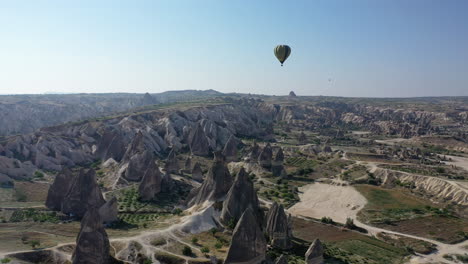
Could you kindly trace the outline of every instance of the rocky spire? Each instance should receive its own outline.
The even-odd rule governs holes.
[[[92,207],[86,212],[86,213],[81,222],[81,227],[76,242],[76,248],[72,256],[73,264],[86,264],[90,263],[97,264],[102,264],[111,263],[111,258],[109,252],[110,245],[108,237],[102,223],[102,219],[97,209]]]
[[[260,153],[258,160],[259,164],[263,167],[269,169],[271,168],[272,156],[272,151],[271,147],[269,143],[267,143],[267,144]]]
[[[171,149],[171,150],[167,158],[165,166],[166,173],[178,173],[179,171],[179,166],[178,161],[176,157],[176,154],[174,149]]]
[[[291,242],[291,238],[292,234],[290,225],[288,217],[285,212],[283,206],[278,204],[279,203],[274,202],[267,214],[266,223],[266,232],[270,240],[273,247],[279,248],[285,250],[290,249],[292,245]]]
[[[117,199],[114,195],[112,198],[99,208],[99,213],[102,219],[103,223],[109,224],[113,222],[118,220],[118,204]]]
[[[74,181],[74,176],[70,170],[65,167],[56,177],[53,183],[49,189],[46,201],[46,207],[52,210],[59,211],[61,210],[63,201],[65,196],[69,191]]]
[[[112,158],[117,161],[121,161],[124,154],[126,145],[123,138],[116,130],[110,129],[106,129],[99,140],[97,146],[95,155],[102,160],[106,160]]]
[[[140,130],[136,135],[132,141],[125,154],[123,159],[124,165],[122,166],[123,170],[121,173],[122,177],[129,181],[141,181],[142,178],[147,170],[148,166],[151,166],[155,159],[154,154],[150,151],[146,149],[143,139],[143,135]]]
[[[260,263],[265,260],[266,250],[267,247],[264,235],[257,222],[254,214],[252,208],[248,207],[243,214],[237,224],[234,230],[229,250],[224,264],[245,263],[249,263],[253,264]]]
[[[282,148],[280,147],[275,156],[272,162],[272,174],[275,176],[284,177],[286,176],[286,172],[283,165],[284,161],[284,154]]]
[[[140,196],[143,201],[148,201],[153,199],[157,194],[161,192],[161,187],[163,178],[159,169],[154,161],[149,164],[144,172],[143,178],[139,185],[138,189]]]
[[[255,216],[257,216],[258,222],[260,223],[263,216],[260,212],[258,198],[252,182],[243,168],[241,168],[236,177],[233,184],[228,193],[226,199],[223,203],[223,207],[221,213],[220,220],[224,225],[228,225],[230,221],[234,221],[235,224],[240,218],[247,208],[252,208]]]
[[[290,97],[296,97],[296,95],[294,91],[290,91],[289,96]]]
[[[196,128],[191,138],[190,144],[191,153],[194,155],[204,156],[208,156],[208,155],[210,151],[209,143],[207,139],[204,131],[200,123],[198,123]]]
[[[194,180],[201,181],[203,180],[203,172],[201,166],[199,162],[196,162],[192,170],[192,177]]]
[[[308,249],[305,255],[305,259],[307,264],[323,264],[324,260],[323,256],[324,250],[321,242],[319,239],[315,239]]]
[[[237,158],[238,153],[238,149],[237,148],[238,144],[238,140],[233,136],[235,135],[231,135],[225,145],[222,153],[225,157],[227,162],[236,161],[237,161],[238,157]]]
[[[66,214],[71,214],[78,217],[83,217],[86,212],[90,208],[98,208],[102,206],[105,202],[101,192],[96,181],[95,171],[92,169],[87,170],[86,173],[83,168],[75,179],[69,191],[65,196],[62,205],[62,212]]]
[[[192,161],[190,156],[186,158],[184,165],[184,171],[190,173],[192,169]]]
[[[206,201],[218,201],[226,195],[230,188],[232,183],[232,178],[224,160],[223,156],[219,153],[215,153],[215,157],[212,165],[209,170],[207,175],[202,185],[194,191],[194,197],[189,201],[189,206],[191,206],[204,203]]]
[[[248,157],[249,155],[250,162],[256,162],[258,161],[258,157],[260,153],[260,148],[256,141],[254,141],[252,147],[251,145],[250,151]]]

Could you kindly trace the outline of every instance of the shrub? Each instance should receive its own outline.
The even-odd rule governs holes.
[[[3,258],[3,260],[2,258],[0,262],[3,263],[7,263],[11,262],[11,259],[7,258]]]
[[[201,252],[205,254],[210,252],[209,248],[207,247],[202,247],[201,250]]]
[[[197,237],[193,237],[191,240],[192,244],[197,244],[198,240],[198,238]]]
[[[184,246],[183,251],[182,249],[182,254],[186,256],[190,256],[193,255],[192,249],[188,246]]]
[[[218,249],[222,248],[222,243],[218,241],[218,242],[215,243],[215,248]]]
[[[40,241],[36,240],[33,240],[29,242],[29,243],[33,249],[34,249],[39,246],[40,246]]]
[[[214,237],[215,235],[217,231],[218,230],[214,227],[210,229],[209,231]]]

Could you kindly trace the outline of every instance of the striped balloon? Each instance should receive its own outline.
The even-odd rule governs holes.
[[[275,55],[278,60],[280,61],[281,65],[282,67],[283,65],[283,64],[289,56],[291,53],[291,49],[289,46],[285,45],[279,45],[275,47],[274,52]]]

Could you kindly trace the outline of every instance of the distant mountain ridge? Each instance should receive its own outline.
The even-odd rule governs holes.
[[[155,94],[112,93],[94,94],[52,94],[18,95],[0,95],[0,136],[30,133],[40,128],[75,121],[91,118],[99,117],[144,106],[162,103],[167,103],[194,100],[213,97],[223,94],[213,90],[182,90],[180,91],[171,91]]]

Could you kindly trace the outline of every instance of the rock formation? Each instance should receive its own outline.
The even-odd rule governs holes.
[[[284,154],[282,148],[280,147],[275,156],[272,162],[272,164],[271,168],[273,176],[280,177],[286,177],[286,172],[283,165],[284,161]]]
[[[267,246],[264,235],[257,222],[253,211],[249,206],[241,217],[234,230],[229,250],[224,264],[244,263],[255,264],[260,263],[265,260],[266,250]]]
[[[252,182],[243,168],[241,168],[236,177],[233,184],[228,193],[226,200],[224,200],[220,218],[221,223],[225,225],[230,224],[230,221],[234,221],[235,224],[240,218],[247,208],[251,208],[254,214],[258,218],[257,222],[261,224],[263,216],[260,211],[258,198]]]
[[[296,97],[296,95],[294,91],[290,91],[289,96],[290,97]]]
[[[259,166],[260,164],[263,168],[270,169],[272,164],[272,149],[269,143],[267,143],[265,147],[262,150],[259,155],[258,160]]]
[[[176,157],[176,154],[174,149],[172,149],[169,154],[166,160],[165,167],[166,174],[167,173],[178,173],[180,168],[179,167],[178,161]]]
[[[102,223],[102,219],[97,209],[92,207],[91,207],[86,213],[81,222],[81,227],[76,242],[76,248],[72,256],[73,264],[87,264],[91,263],[96,264],[103,264],[110,263],[111,259],[109,251],[110,245],[108,237]]]
[[[278,205],[278,203],[274,202],[267,214],[266,221],[266,227],[265,231],[269,238],[273,247],[279,248],[284,250],[289,249],[292,247],[291,240],[292,235],[289,218],[286,214],[282,205]]]
[[[137,264],[142,263],[147,263],[146,260],[150,260],[141,252],[145,250],[143,250],[143,246],[139,243],[135,241],[130,241],[125,249],[121,250],[116,256],[119,260],[124,260],[126,264],[127,263],[133,263]]]
[[[203,156],[207,156],[210,152],[210,146],[205,134],[205,133],[200,123],[198,123],[194,132],[191,138],[190,144],[190,149],[192,154],[194,155]]]
[[[226,195],[230,188],[232,184],[232,178],[224,160],[223,156],[219,153],[215,153],[215,157],[212,165],[209,170],[207,175],[202,185],[198,188],[193,191],[193,195],[194,197],[190,200],[189,205],[190,206],[201,204],[207,201],[218,201]]]
[[[140,196],[143,201],[148,201],[154,199],[157,194],[161,192],[162,186],[162,180],[163,178],[159,169],[157,165],[153,162],[148,165],[142,180],[139,185],[138,189]]]
[[[321,242],[319,239],[315,239],[308,249],[305,255],[305,259],[307,264],[323,264],[324,260],[323,256],[324,250]]]
[[[203,180],[203,172],[201,166],[199,162],[196,162],[192,170],[192,177],[194,180],[201,181]]]
[[[66,214],[68,214],[79,217],[79,218],[83,217],[87,210],[91,208],[100,208],[105,202],[96,180],[95,172],[92,168],[87,171],[82,169],[77,177],[74,177],[74,180],[68,192],[65,196],[63,200],[61,211]]]
[[[226,143],[223,150],[222,154],[224,155],[227,162],[236,161],[238,160],[238,151],[237,147],[239,142],[238,141],[234,136],[235,135],[231,135],[229,139]]]
[[[256,141],[255,140],[252,146],[251,145],[250,151],[248,155],[249,160],[254,163],[258,162],[258,157],[260,154],[260,148]]]
[[[187,157],[186,161],[185,159],[184,168],[184,172],[190,173],[192,169],[192,162],[191,157]]]
[[[0,156],[0,177],[11,179],[20,180],[28,180],[32,178],[35,171],[36,171],[36,167],[28,161],[24,162],[14,158],[9,158],[4,156]],[[0,146],[1,149],[1,143]]]
[[[125,179],[129,181],[141,181],[142,177],[147,173],[147,170],[155,160],[154,155],[151,151],[147,150],[144,144],[143,135],[140,130],[136,135],[125,153],[123,160],[124,165],[122,165],[121,176]]]
[[[99,208],[99,213],[104,224],[109,224],[118,220],[118,202],[116,197],[114,196],[103,205]]]
[[[47,198],[45,203],[46,207],[52,210],[59,211],[62,209],[62,204],[66,195],[69,191],[74,181],[74,176],[69,169],[65,168],[58,174],[54,180],[53,184],[49,187]]]
[[[123,137],[114,129],[106,129],[102,135],[97,146],[96,152],[96,156],[102,160],[106,160],[112,158],[117,161],[121,161],[124,155],[125,151],[125,145]]]

